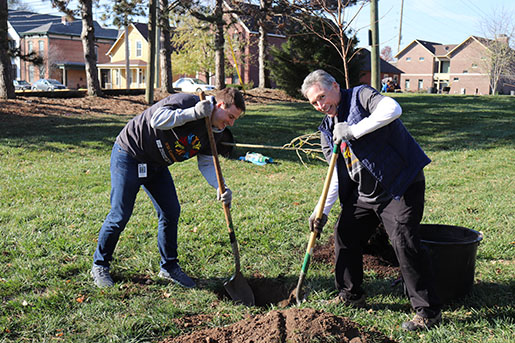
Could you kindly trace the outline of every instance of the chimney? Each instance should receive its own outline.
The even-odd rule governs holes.
[[[72,16],[68,15],[65,15],[61,17],[61,23],[66,26],[70,24],[70,23],[74,21],[74,18]]]
[[[505,34],[500,34],[496,37],[496,41],[500,42],[507,45],[509,44],[509,37]]]

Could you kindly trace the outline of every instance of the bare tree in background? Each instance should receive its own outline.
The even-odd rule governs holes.
[[[15,93],[14,86],[12,80],[12,72],[11,59],[9,54],[8,33],[8,27],[7,23],[8,13],[8,8],[7,1],[3,0],[0,3],[0,99],[11,99],[15,98]]]
[[[346,8],[357,3],[359,0],[303,0],[295,1],[281,0],[285,6],[291,6],[293,11],[289,18],[296,21],[302,25],[310,32],[325,40],[337,50],[342,60],[346,88],[350,88],[349,67],[349,61],[354,58],[359,50],[354,50],[353,47],[356,40],[356,35],[357,31],[351,29],[351,24],[367,2],[366,0],[360,0],[359,8],[352,17],[346,20]],[[313,25],[316,21],[318,25]]]
[[[82,27],[81,37],[84,51],[86,76],[87,82],[87,92],[89,96],[101,96],[102,92],[98,78],[97,61],[97,57],[95,47],[95,38],[93,22],[93,17],[92,0],[80,0],[81,7]]]
[[[172,93],[173,91],[172,79],[173,75],[172,71],[170,33],[170,21],[169,17],[170,11],[177,4],[172,4],[171,8],[169,8],[169,0],[160,0],[159,3],[158,20],[158,24],[160,28],[160,49],[159,53],[160,57],[161,89],[164,92]]]
[[[487,47],[487,56],[483,63],[489,75],[491,92],[497,95],[503,83],[515,84],[515,52],[512,47],[515,43],[515,13],[504,8],[492,10],[491,15],[482,19],[481,26],[484,35],[487,40],[483,42]]]
[[[223,18],[223,0],[216,0],[216,3],[213,16],[216,29],[215,30],[215,85],[216,89],[222,89],[226,87],[225,80],[225,60],[224,47],[225,43],[224,32],[224,26],[225,22]]]
[[[87,94],[91,96],[101,96],[102,94],[99,81],[96,63],[97,63],[97,57],[95,49],[95,36],[93,22],[93,0],[79,0],[80,8],[80,12],[82,20],[82,29],[81,38],[83,46],[85,64],[85,68],[87,84]],[[74,17],[74,11],[68,8],[68,1],[64,0],[51,0],[53,6],[58,8],[61,11],[70,17]]]
[[[179,6],[177,6],[177,10],[187,11],[196,18],[201,21],[207,22],[214,26],[215,63],[215,89],[221,89],[225,88],[225,56],[224,49],[225,45],[224,30],[226,23],[224,19],[224,7],[223,0],[215,0],[215,8],[206,7],[203,1],[196,0],[192,1],[186,0],[178,0]]]
[[[29,4],[24,2],[23,0],[9,0],[7,1],[8,5],[8,9],[9,8],[12,10],[16,10],[33,11],[33,10]]]
[[[114,25],[119,28],[124,28],[125,48],[125,60],[126,82],[126,88],[129,89],[132,81],[130,69],[130,56],[129,33],[129,26],[133,21],[133,16],[141,16],[145,14],[142,0],[116,0],[111,6],[108,4],[104,6],[107,14],[102,15],[102,20],[107,20],[111,18]]]
[[[389,46],[385,46],[381,51],[380,56],[382,59],[388,62],[390,62],[394,60],[392,50],[393,49]]]

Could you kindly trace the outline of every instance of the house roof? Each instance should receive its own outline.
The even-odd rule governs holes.
[[[435,46],[435,50],[434,55],[437,56],[445,56],[457,46],[457,44],[452,44],[446,45],[440,44]]]
[[[358,53],[359,58],[361,63],[361,71],[371,71],[371,54],[369,50],[365,49],[361,49]],[[402,71],[393,65],[386,61],[381,58],[380,61],[380,70],[382,73],[395,74],[399,74],[403,73]]]
[[[488,47],[488,44],[490,40],[482,37],[476,36],[470,35],[472,36],[467,37],[464,41],[454,46],[453,49],[449,50],[448,54],[450,54],[452,53],[458,48],[470,40],[474,40],[478,42],[486,48]]]
[[[145,39],[146,40],[148,41],[148,25],[144,23],[133,23],[133,25],[141,34]]]
[[[131,23],[130,26],[135,28],[143,37],[148,43],[148,25],[143,23]],[[115,42],[114,42],[106,53],[106,55],[110,55],[113,50],[118,46],[124,44],[125,34],[125,29],[122,29],[118,32],[120,33],[117,38]]]
[[[51,15],[47,14],[39,14],[34,12],[13,10],[8,12],[8,21],[20,36],[26,36],[38,34],[52,34],[72,36],[76,36],[80,37],[82,30],[82,20],[75,20],[71,22],[63,23],[62,20],[62,16]],[[118,30],[105,28],[101,26],[94,20],[95,37],[105,39],[115,40],[118,35]]]
[[[460,46],[464,44],[471,39],[473,39],[477,41],[484,46],[487,47],[488,39],[472,35],[467,38],[462,42],[458,44],[444,44],[426,41],[416,39],[409,44],[395,55],[396,58],[407,50],[414,44],[420,44],[425,48],[432,54],[437,57],[447,56],[456,49]]]

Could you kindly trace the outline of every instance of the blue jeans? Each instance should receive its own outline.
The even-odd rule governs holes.
[[[110,170],[111,174],[111,192],[110,197],[111,209],[104,222],[99,233],[97,249],[94,254],[94,264],[108,267],[120,235],[124,229],[132,214],[136,197],[141,185],[150,198],[157,212],[158,220],[158,232],[157,236],[158,246],[161,257],[160,267],[170,271],[177,263],[177,228],[180,212],[180,208],[173,180],[167,167],[152,167],[147,164],[147,177],[139,178],[138,173],[138,166],[139,162],[122,149],[116,142],[112,149]]]

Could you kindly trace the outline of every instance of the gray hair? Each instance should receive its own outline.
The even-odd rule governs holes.
[[[317,84],[327,89],[331,87],[335,81],[336,82],[335,78],[325,71],[321,69],[319,69],[310,73],[304,80],[301,89],[303,96],[307,98],[307,93],[311,87]]]

